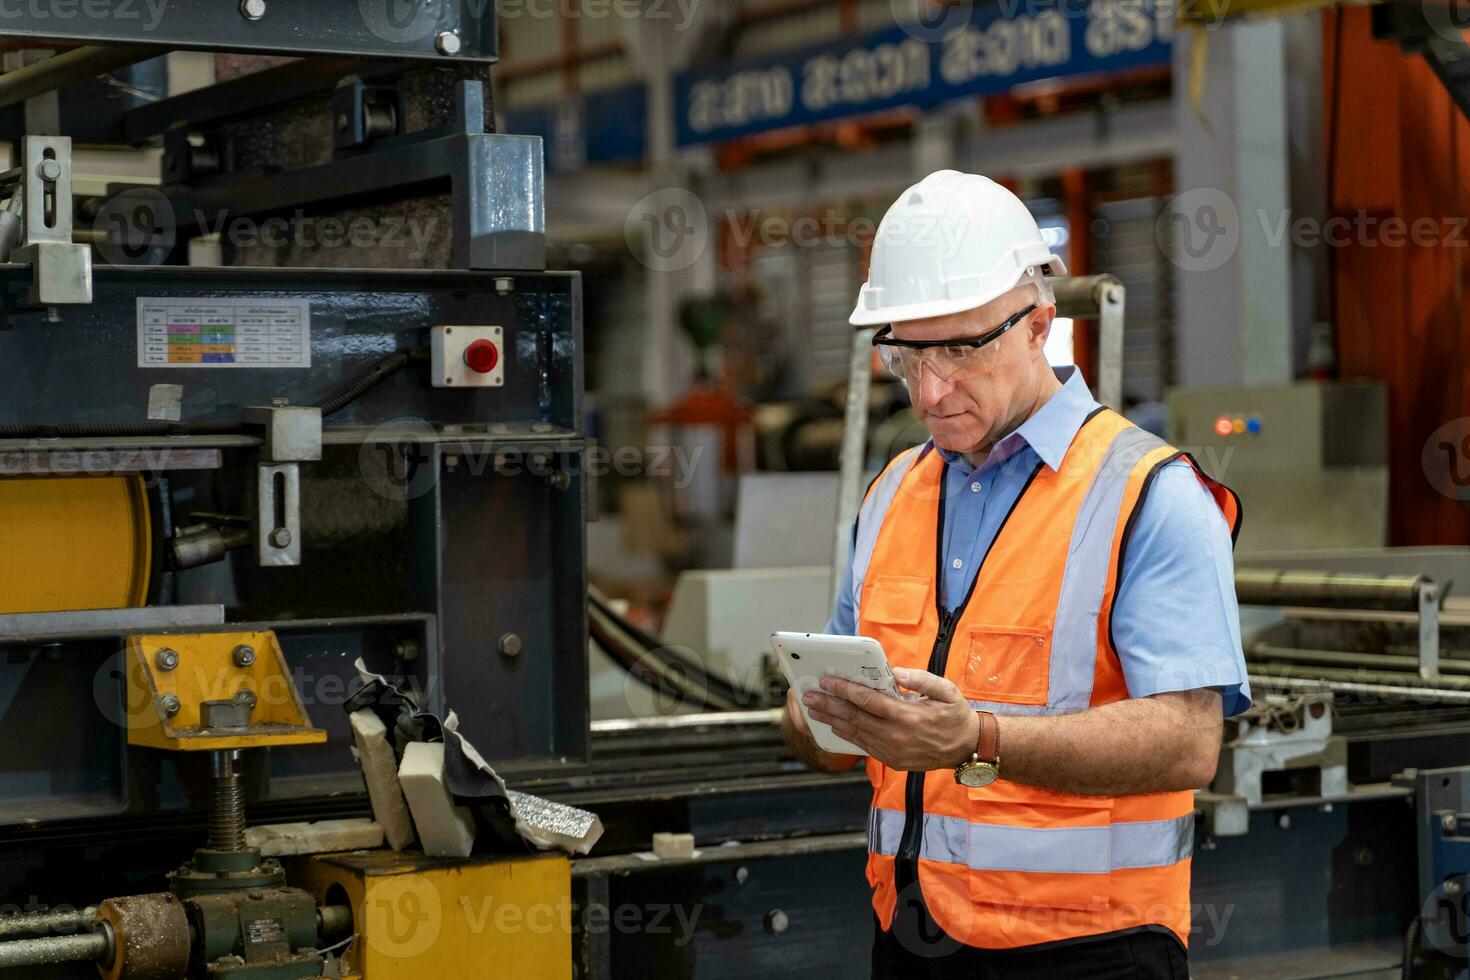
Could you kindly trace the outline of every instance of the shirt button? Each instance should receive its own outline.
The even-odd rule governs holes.
[[[959,558],[954,558],[952,562],[952,567],[957,570],[963,567],[963,561]]]
[[[975,481],[970,484],[971,491],[977,493],[981,491],[982,485],[979,481]]]

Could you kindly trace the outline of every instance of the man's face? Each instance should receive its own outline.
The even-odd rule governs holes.
[[[1042,351],[1054,311],[1052,306],[1038,306],[1037,310],[980,350],[962,368],[944,360],[944,350],[924,352],[917,370],[906,378],[913,407],[938,448],[961,453],[982,451],[1009,432],[1034,405],[1040,370],[1047,370]],[[999,326],[1008,318],[1036,302],[1034,288],[1028,284],[1017,287],[983,307],[944,316],[896,323],[891,326],[895,339],[923,341],[977,337]]]

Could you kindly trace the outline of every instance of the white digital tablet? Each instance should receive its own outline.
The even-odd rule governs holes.
[[[877,641],[869,637],[791,632],[776,632],[771,635],[770,642],[790,687],[797,693],[798,705],[817,745],[827,752],[855,755],[867,755],[865,750],[833,733],[829,725],[812,719],[800,696],[818,687],[823,676],[834,675],[895,697],[900,695],[883,649]]]

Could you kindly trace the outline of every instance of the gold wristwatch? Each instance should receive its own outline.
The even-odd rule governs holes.
[[[956,783],[969,788],[979,788],[987,786],[994,782],[1000,775],[999,734],[998,718],[990,712],[978,711],[979,731],[977,750],[969,760],[956,767],[955,774]]]

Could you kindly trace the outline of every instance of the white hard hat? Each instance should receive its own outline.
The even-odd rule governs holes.
[[[862,286],[849,323],[863,326],[940,316],[982,306],[1010,290],[1026,275],[1065,276],[1066,266],[1043,240],[1035,220],[1018,197],[985,176],[941,169],[905,190],[888,210],[878,228],[871,255],[868,281]]]

